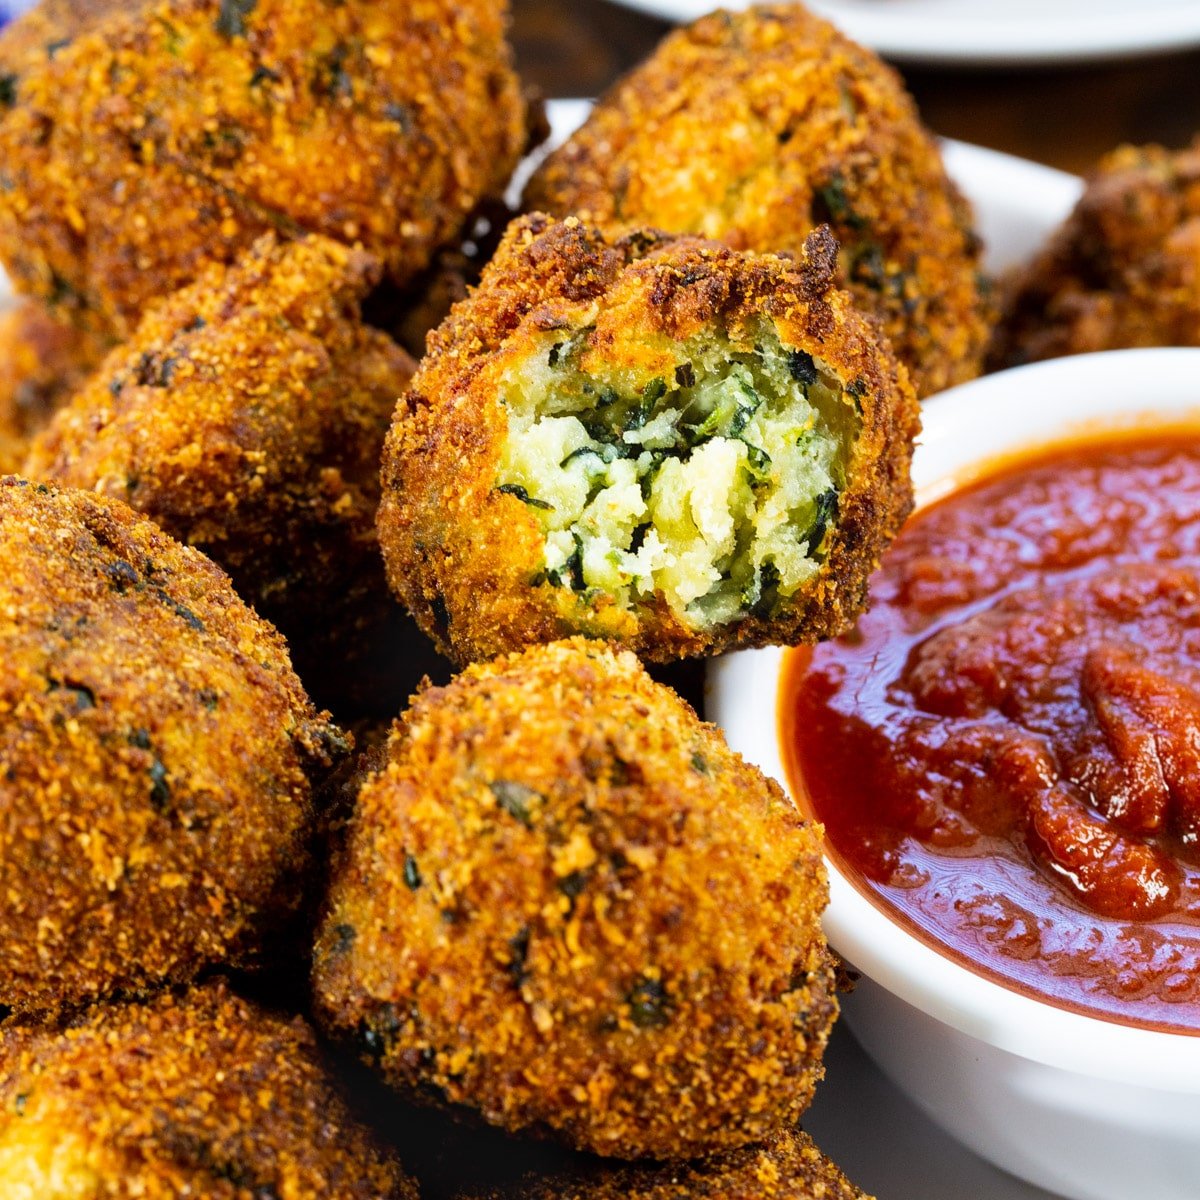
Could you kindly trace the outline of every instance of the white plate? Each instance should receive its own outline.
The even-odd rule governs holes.
[[[1000,64],[1043,63],[1130,57],[1200,44],[1200,4],[1195,0],[809,0],[808,7],[838,25],[852,38],[889,58],[907,62]],[[712,10],[715,0],[616,0],[628,6],[676,22],[688,22]],[[747,8],[747,0],[725,0],[727,8]]]
[[[936,1126],[887,1080],[843,1027],[837,1030],[826,1058],[829,1073],[803,1123],[825,1152],[837,1161],[856,1184],[884,1200],[1044,1200],[1050,1194],[1007,1175],[975,1156]],[[974,207],[978,229],[987,244],[987,269],[999,272],[1028,258],[1072,208],[1083,186],[1076,177],[1014,157],[949,140],[942,145],[947,169]],[[591,104],[582,100],[561,100],[548,103],[552,146],[561,142],[585,119]],[[533,167],[530,163],[521,174],[517,187]]]

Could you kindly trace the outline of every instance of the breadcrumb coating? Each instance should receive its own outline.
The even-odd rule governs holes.
[[[1133,347],[1200,345],[1200,137],[1188,148],[1174,153],[1159,146],[1122,146],[1101,160],[1088,179],[1085,191],[1073,212],[1033,261],[1006,281],[1001,319],[989,351],[989,367],[993,370],[1039,360],[1086,352]]]
[[[576,633],[616,639],[651,661],[836,635],[850,626],[865,603],[868,577],[911,507],[910,460],[919,415],[907,377],[875,330],[832,283],[836,246],[826,229],[812,235],[799,262],[645,232],[612,239],[578,221],[529,216],[513,223],[477,289],[430,338],[428,353],[398,409],[384,455],[380,537],[391,586],[446,655],[465,662]]]
[[[21,1011],[52,1009],[168,981],[186,980],[211,963],[252,964],[299,908],[314,824],[312,780],[346,749],[340,732],[313,708],[291,668],[282,638],[237,598],[222,571],[197,552],[180,545],[123,505],[83,493],[36,485],[8,476],[0,485],[0,808],[0,1004]]]
[[[387,766],[366,781],[333,880],[315,950],[314,987],[317,1016],[330,1033],[350,1039],[391,1084],[412,1099],[470,1106],[493,1125],[551,1135],[601,1155],[678,1159],[750,1143],[795,1120],[810,1102],[836,1006],[832,963],[819,924],[827,893],[819,829],[805,822],[779,788],[744,761],[672,691],[651,681],[632,653],[576,638],[471,667],[449,684],[419,693],[389,740]]]
[[[359,304],[378,275],[378,264],[364,254],[318,236],[284,243],[267,234],[234,267],[210,266],[195,284],[153,307],[129,342],[116,351],[34,442],[23,473],[121,499],[152,518],[163,530],[208,554],[229,572],[240,595],[287,636],[301,676],[321,701],[335,707],[368,703],[376,689],[388,696],[390,713],[403,701],[403,693],[387,692],[387,674],[403,658],[407,619],[388,591],[375,528],[381,451],[393,408],[415,369],[410,358],[384,334],[361,324]]]
[[[721,240],[736,249],[799,253],[811,228],[829,222],[842,246],[838,280],[882,325],[921,397],[978,375],[988,331],[988,312],[979,277],[980,251],[968,205],[944,172],[937,143],[923,126],[897,72],[798,4],[775,4],[712,14],[668,36],[653,55],[602,98],[582,128],[543,163],[525,191],[526,207],[627,229],[646,226]]]
[[[319,233],[376,254],[393,280],[402,285],[425,267],[438,247],[453,238],[478,200],[501,192],[526,142],[525,106],[505,39],[505,0],[394,0],[329,4],[322,0],[138,0],[130,6],[63,4],[18,20],[0,38],[0,63],[6,68],[0,142],[6,185],[0,198],[0,256],[18,288],[126,338],[150,301],[191,282],[209,261],[231,262],[264,233]]]
[[[22,467],[31,439],[48,421],[55,410],[71,396],[99,364],[110,347],[108,340],[56,319],[44,305],[35,301],[24,301],[0,312],[0,474],[16,473]]]
[[[0,1190],[7,1200],[178,1200],[182,1197],[230,1200],[417,1200],[416,1186],[355,1116],[327,1069],[313,1033],[304,1021],[278,1016],[238,998],[221,982],[180,995],[162,994],[150,1003],[102,1006],[62,1027],[0,1026]]]
[[[761,1144],[681,1165],[605,1167],[569,1175],[530,1180],[522,1185],[495,1192],[463,1194],[458,1200],[874,1200],[847,1180],[839,1168],[823,1155],[808,1135],[799,1130],[788,1130],[773,1135]]]

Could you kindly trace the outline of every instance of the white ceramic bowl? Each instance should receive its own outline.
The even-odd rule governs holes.
[[[1200,1195],[1200,1037],[1134,1028],[1067,1011],[1008,989],[946,958],[895,923],[830,864],[831,902],[824,921],[830,943],[864,978],[844,1005],[846,1021],[886,1074],[938,1123],[984,1157],[1016,1175],[1074,1200],[1196,1200]],[[924,431],[913,465],[919,505],[952,490],[955,480],[996,455],[1061,440],[1083,429],[1137,428],[1195,421],[1200,425],[1200,348],[1110,352],[1032,365],[968,383],[924,404]],[[708,716],[724,727],[731,745],[788,787],[779,748],[778,695],[782,649],[731,654],[710,666]]]

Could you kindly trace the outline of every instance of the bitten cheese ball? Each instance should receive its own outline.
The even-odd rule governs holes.
[[[670,690],[652,681],[631,653],[576,638],[474,666],[445,686],[420,693],[389,739],[387,764],[364,782],[328,897],[315,952],[314,1007],[328,1032],[355,1040],[362,1055],[407,1097],[468,1106],[493,1125],[545,1134],[605,1156],[679,1159],[750,1143],[797,1119],[812,1096],[836,1006],[833,968],[819,924],[827,896],[819,830],[806,822],[777,787],[739,757]]]
[[[1028,266],[1017,271],[1005,284],[1001,319],[988,355],[991,369],[1079,353],[1131,347],[1200,346],[1200,142],[1198,138],[1189,148],[1175,153],[1158,146],[1123,146],[1104,158],[1092,173],[1075,210]]]
[[[346,747],[339,731],[314,710],[291,668],[281,636],[238,599],[222,571],[119,503],[8,477],[0,480],[0,880],[0,1005],[23,1011],[48,1010],[194,976],[213,963],[253,964],[300,908],[315,818],[311,784]]]
[[[988,332],[988,309],[979,278],[980,252],[969,206],[945,174],[936,140],[925,130],[898,73],[798,4],[755,5],[740,13],[716,12],[668,36],[653,55],[604,96],[582,128],[545,161],[525,191],[526,207],[627,229],[647,226],[721,240],[737,249],[799,253],[810,228],[827,221],[842,245],[838,278],[864,310],[877,316],[922,397],[978,375]]]
[[[208,261],[232,262],[265,232],[322,234],[375,254],[398,285],[425,268],[437,248],[454,237],[477,202],[502,190],[526,141],[525,107],[505,39],[505,0],[348,0],[140,0],[128,5],[57,2],[49,11],[29,14],[0,36],[0,56],[7,102],[0,114],[0,153],[7,183],[0,198],[0,256],[17,286],[123,338],[131,334],[148,301],[190,283]]]
[[[9,1200],[248,1200],[417,1200],[417,1188],[354,1115],[325,1064],[312,1031],[302,1020],[281,1017],[240,999],[219,982],[178,996],[167,992],[150,1003],[103,1005],[60,1028],[8,1024],[0,1028],[0,1192]]]
[[[659,1166],[615,1166],[538,1179],[495,1192],[462,1194],[457,1200],[873,1200],[847,1180],[839,1168],[824,1156],[806,1133],[790,1130],[772,1136],[763,1143],[686,1164]]]
[[[375,528],[381,453],[391,414],[414,369],[411,358],[384,334],[361,323],[360,302],[379,274],[375,260],[327,239],[311,237],[285,243],[268,234],[233,266],[211,265],[195,283],[152,308],[130,341],[113,354],[34,442],[23,473],[119,498],[149,516],[165,531],[212,556],[231,576],[240,595],[286,635],[300,675],[321,701],[338,708],[366,704],[408,653],[409,622],[388,591]],[[401,691],[385,707],[392,713],[405,697]]]
[[[868,576],[911,507],[910,458],[919,415],[905,374],[875,330],[832,283],[837,246],[824,228],[809,237],[800,262],[645,232],[611,238],[577,220],[531,216],[514,222],[475,291],[430,338],[429,351],[399,407],[385,451],[379,530],[390,582],[420,623],[451,658],[473,660],[577,633],[617,640],[650,660],[664,660],[742,646],[815,639],[845,631],[865,604]]]

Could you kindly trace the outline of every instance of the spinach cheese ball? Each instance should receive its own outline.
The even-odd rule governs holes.
[[[841,243],[838,279],[862,308],[878,317],[921,397],[978,375],[988,332],[988,306],[979,274],[981,253],[969,206],[946,175],[936,141],[924,128],[897,72],[797,4],[753,6],[741,13],[717,12],[669,36],[652,56],[603,97],[583,127],[545,161],[525,191],[526,207],[627,229],[646,226],[722,240],[736,249],[799,253],[809,229],[827,221]]]
[[[79,388],[111,348],[107,340],[55,318],[47,307],[36,301],[23,301],[0,313],[0,475],[19,471],[29,450],[32,437],[45,426],[54,412]]]
[[[719,245],[645,232],[610,238],[577,220],[530,216],[513,223],[477,289],[430,338],[429,351],[397,411],[385,454],[379,528],[391,585],[444,652],[462,662],[577,633],[616,639],[652,661],[832,635],[849,627],[865,602],[867,578],[911,507],[910,457],[919,415],[906,376],[874,329],[832,283],[837,246],[826,229],[810,237],[800,261],[734,252]]]
[[[346,747],[339,731],[314,709],[293,672],[281,637],[236,597],[223,571],[120,503],[8,477],[0,479],[0,876],[0,1005],[20,1011],[48,1010],[190,977],[216,962],[252,965],[299,909],[315,819],[312,785]]]
[[[0,1193],[8,1200],[321,1200],[417,1200],[417,1188],[354,1115],[324,1061],[312,1031],[302,1020],[284,1018],[238,998],[219,982],[178,996],[167,992],[149,1003],[102,1006],[61,1026],[0,1026]]]
[[[60,2],[21,19],[0,37],[6,103],[0,113],[0,153],[6,176],[0,200],[0,256],[19,290],[42,297],[80,320],[127,338],[150,300],[191,282],[209,261],[231,262],[264,232],[321,234],[374,253],[397,284],[407,283],[457,233],[478,201],[502,191],[526,142],[525,106],[506,42],[505,0],[347,0],[138,0],[131,4]]]
[[[873,1200],[847,1180],[839,1168],[821,1153],[810,1137],[800,1130],[785,1130],[759,1144],[679,1165],[599,1167],[573,1174],[537,1179],[498,1191],[462,1194],[457,1200]]]
[[[151,309],[131,340],[113,354],[34,442],[24,473],[119,498],[154,519],[165,531],[209,554],[230,574],[240,595],[287,636],[300,675],[322,702],[337,707],[365,705],[405,655],[407,618],[388,592],[375,526],[382,447],[396,399],[405,390],[414,368],[410,357],[386,336],[360,321],[360,302],[378,276],[378,265],[363,253],[317,236],[286,243],[268,234],[233,266],[211,265],[197,282]],[[405,694],[389,695],[388,711],[393,714]]]
[[[363,1057],[408,1098],[466,1106],[496,1126],[550,1136],[605,1156],[678,1159],[750,1143],[795,1120],[810,1102],[836,1007],[833,969],[819,923],[827,895],[819,829],[804,821],[779,788],[746,763],[674,693],[650,679],[631,652],[575,638],[472,666],[446,686],[419,693],[389,740],[386,765],[365,781],[332,882],[315,950],[314,1004],[326,1031],[355,1041]]]
[[[1029,265],[1006,281],[1001,317],[988,357],[992,370],[1077,353],[1132,347],[1200,346],[1200,142],[1199,138],[1188,148],[1174,153],[1158,146],[1119,148],[1099,162],[1072,214]]]

